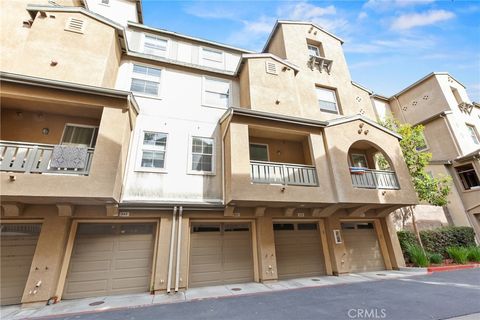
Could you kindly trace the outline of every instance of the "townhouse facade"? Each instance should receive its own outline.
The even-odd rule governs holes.
[[[391,211],[418,203],[398,143],[400,136],[375,123],[376,111],[369,91],[352,81],[342,49],[342,39],[309,22],[277,21],[262,52],[250,51],[143,25],[141,1],[120,0],[56,1],[56,5],[43,1],[2,2],[1,27],[17,37],[17,43],[2,38],[1,217],[1,304],[31,303],[139,292],[174,292],[194,287],[255,281],[259,282],[298,277],[310,277],[399,268],[405,264],[390,215]],[[388,169],[378,167],[379,156],[389,164]]]
[[[480,168],[479,163],[480,141],[480,104],[471,101],[466,91],[466,87],[451,75],[444,72],[435,72],[426,76],[389,98],[378,95],[371,95],[377,112],[378,119],[382,121],[389,117],[394,118],[401,122],[414,125],[421,124],[425,126],[424,135],[425,145],[420,149],[433,154],[427,170],[434,175],[452,176],[451,192],[448,197],[448,203],[444,208],[421,205],[415,210],[419,228],[430,228],[445,225],[471,226],[475,230],[477,241],[480,242]]]

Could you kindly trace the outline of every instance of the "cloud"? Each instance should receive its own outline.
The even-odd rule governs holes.
[[[391,29],[396,30],[406,30],[417,27],[431,25],[440,22],[449,20],[455,18],[455,13],[444,10],[431,10],[426,12],[422,13],[407,14],[401,15],[394,19],[391,26]]]
[[[237,20],[238,12],[230,7],[222,6],[211,6],[203,4],[198,3],[194,3],[183,7],[184,12],[190,15],[201,18],[208,19],[220,19]]]
[[[480,102],[480,83],[473,83],[471,84],[467,84],[467,89],[466,89],[470,99],[473,101],[478,102]]]
[[[425,5],[433,3],[436,0],[368,0],[362,7],[366,9],[370,9],[380,11],[384,11],[399,8],[403,8],[417,6]]]
[[[434,48],[437,43],[437,38],[430,36],[424,36],[418,37],[411,36],[407,37],[401,37],[394,39],[383,40],[381,39],[375,39],[368,42],[366,41],[359,43],[354,41],[346,42],[344,45],[344,51],[350,53],[361,53],[365,54],[376,53],[409,53],[414,52],[419,53]]]
[[[357,18],[358,20],[362,20],[367,18],[368,16],[368,14],[366,12],[362,11],[358,14]]]

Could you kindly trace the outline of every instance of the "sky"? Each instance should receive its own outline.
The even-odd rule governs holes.
[[[180,1],[143,0],[144,24],[214,41],[254,51],[261,51],[274,25],[276,20],[296,20],[311,21],[344,40],[343,48],[353,80],[379,94],[391,96],[431,72],[447,72],[467,87],[467,91],[471,100],[480,102],[480,0],[470,1],[399,0],[288,1]]]

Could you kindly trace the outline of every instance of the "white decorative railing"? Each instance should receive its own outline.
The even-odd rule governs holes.
[[[250,161],[251,173],[251,178],[253,183],[279,184],[286,185],[313,186],[318,186],[318,183],[315,166],[291,164],[260,161]]]
[[[333,64],[333,60],[327,59],[323,57],[311,55],[309,59],[308,64],[312,71],[316,66],[321,73],[325,69],[329,75]]]
[[[400,189],[397,177],[394,171],[378,170],[369,169],[363,168],[350,168],[351,179],[354,187],[362,188],[381,189]]]
[[[50,161],[55,145],[45,144],[37,144],[24,142],[0,141],[0,171],[31,173],[52,173],[65,174],[88,175],[93,156],[94,148],[89,148],[87,152],[87,156],[85,168],[81,169],[57,168],[50,168]]]

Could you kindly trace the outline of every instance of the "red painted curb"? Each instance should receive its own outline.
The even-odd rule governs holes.
[[[479,268],[480,266],[480,264],[469,264],[465,265],[458,265],[444,266],[432,267],[428,267],[427,270],[429,272],[442,272],[449,271],[462,270],[466,269]]]

